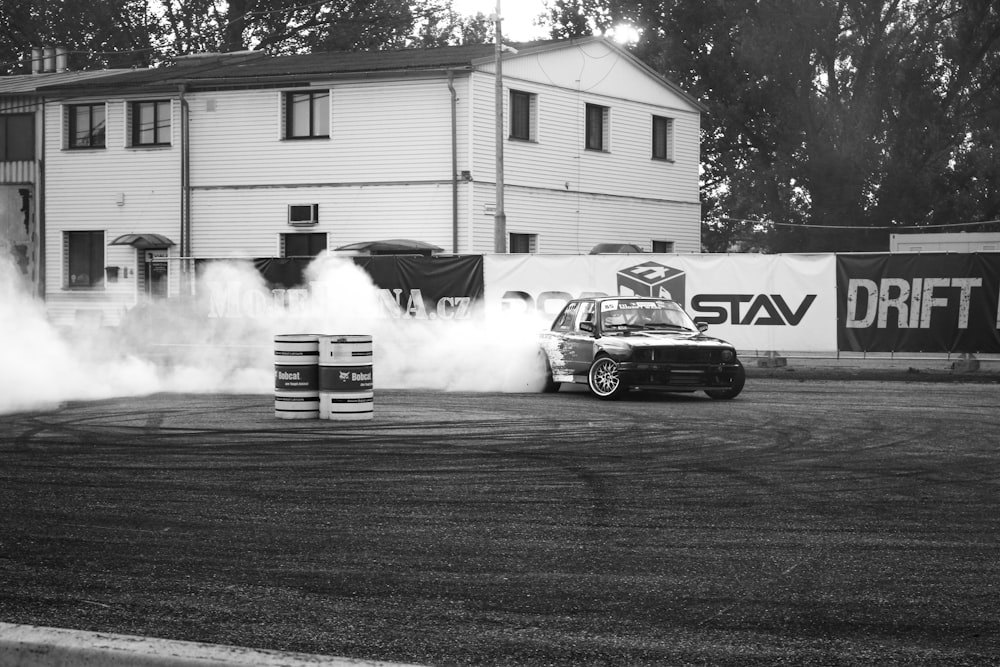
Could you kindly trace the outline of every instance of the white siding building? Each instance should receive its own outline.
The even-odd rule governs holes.
[[[67,322],[88,309],[99,311],[103,323],[114,324],[120,313],[147,298],[185,293],[189,267],[184,258],[307,256],[360,241],[399,238],[420,240],[457,254],[484,254],[496,251],[496,77],[493,45],[418,50],[270,57],[252,52],[187,58],[171,66],[41,90],[49,96],[44,127],[46,171],[45,297],[53,320]],[[502,144],[506,251],[582,255],[599,243],[632,243],[652,252],[700,252],[699,147],[701,105],[616,45],[600,38],[536,44],[503,55]],[[105,119],[99,139],[93,118]]]
[[[43,174],[44,130],[43,123],[45,100],[37,91],[41,86],[80,82],[87,79],[107,76],[117,71],[85,72],[66,71],[64,50],[60,49],[58,60],[53,49],[46,49],[51,55],[46,56],[44,65],[38,60],[32,74],[0,76],[0,257],[12,262],[32,293],[38,295],[42,293],[42,269],[44,258],[41,240],[44,235],[43,200]]]

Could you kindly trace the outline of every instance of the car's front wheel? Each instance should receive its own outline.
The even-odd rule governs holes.
[[[743,390],[745,383],[745,371],[741,365],[733,375],[733,382],[728,388],[707,390],[705,392],[710,398],[723,400],[735,398]]]
[[[588,385],[591,392],[600,399],[615,399],[620,397],[627,389],[620,375],[618,362],[607,356],[600,356],[591,365],[588,375]]]

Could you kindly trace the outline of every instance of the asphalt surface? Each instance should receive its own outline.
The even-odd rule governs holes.
[[[969,665],[1000,664],[1000,385],[986,373],[971,381],[934,382],[938,369],[901,370],[903,382],[866,379],[843,367],[834,375],[794,368],[752,369],[745,393],[733,401],[713,401],[701,395],[637,395],[618,402],[601,402],[578,390],[553,395],[376,391],[375,418],[367,423],[276,420],[271,396],[169,395],[67,404],[51,411],[0,416],[0,621],[424,664],[571,665],[680,664]]]

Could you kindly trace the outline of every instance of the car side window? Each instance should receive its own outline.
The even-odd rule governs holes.
[[[577,313],[579,309],[579,302],[572,302],[566,306],[561,314],[557,319],[552,330],[564,331],[568,331],[572,330],[575,324]]]
[[[582,332],[581,323],[588,322],[593,324],[595,320],[595,308],[593,302],[588,301],[586,302],[581,302],[578,316],[576,320],[576,324],[575,329]]]

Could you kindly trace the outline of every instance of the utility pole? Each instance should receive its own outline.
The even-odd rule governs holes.
[[[494,252],[500,254],[506,254],[507,250],[506,235],[506,218],[504,206],[503,126],[503,96],[501,7],[501,0],[497,0],[495,16],[495,101],[496,157],[496,182],[494,236]]]

